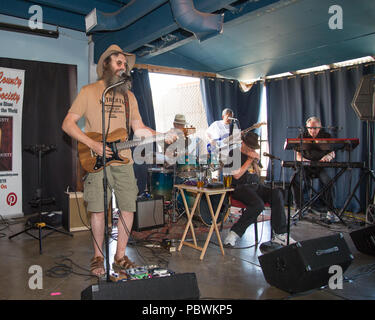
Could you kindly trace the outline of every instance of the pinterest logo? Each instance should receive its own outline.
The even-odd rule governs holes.
[[[8,194],[8,195],[6,200],[8,205],[10,206],[14,206],[17,202],[17,195],[15,193],[12,193]]]

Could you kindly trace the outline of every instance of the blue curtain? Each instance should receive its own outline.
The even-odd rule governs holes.
[[[156,129],[155,120],[154,109],[153,105],[151,87],[149,78],[149,74],[148,70],[144,69],[133,69],[131,73],[132,77],[132,90],[135,95],[137,99],[139,111],[142,118],[144,124],[152,129]],[[138,164],[134,163],[134,170],[138,185],[139,193],[143,193],[145,189],[147,181],[147,175],[148,165],[144,164]]]
[[[225,108],[233,109],[235,118],[239,119],[240,127],[244,129],[249,127],[258,121],[260,112],[260,102],[262,86],[260,82],[256,82],[249,91],[245,92],[241,89],[240,84],[237,80],[233,80],[217,78],[201,78],[200,83],[203,103],[207,117],[208,125],[211,125],[215,121],[222,119],[222,110]]]
[[[293,151],[284,150],[284,143],[286,138],[296,138],[299,133],[298,129],[289,127],[304,127],[306,119],[314,115],[320,118],[323,126],[337,126],[340,130],[330,131],[333,137],[340,138],[360,138],[360,144],[352,153],[351,161],[366,161],[368,153],[367,124],[359,119],[351,105],[356,90],[363,75],[375,73],[375,64],[362,64],[357,66],[345,67],[333,70],[281,78],[266,81],[267,95],[268,136],[269,140],[270,152],[284,160],[294,160]],[[343,175],[336,184],[336,192],[335,207],[341,208],[349,194],[359,179],[360,169],[353,169],[352,173],[348,172]],[[354,198],[347,209],[357,213],[362,207]],[[365,204],[365,183],[355,195],[361,202]],[[336,156],[336,161],[346,161],[347,154],[343,151],[337,151]],[[274,177],[282,179],[280,165],[275,164]],[[292,174],[292,169],[285,169],[285,180],[289,181]],[[332,177],[337,170],[328,168]]]

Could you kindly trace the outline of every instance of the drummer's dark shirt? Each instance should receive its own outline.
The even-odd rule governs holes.
[[[233,177],[232,181],[232,185],[235,187],[247,184],[254,185],[255,188],[260,182],[260,179],[258,175],[254,173],[255,174],[251,174],[247,169],[244,174],[238,179],[236,179]],[[248,158],[248,156],[241,152],[241,165],[242,167]]]

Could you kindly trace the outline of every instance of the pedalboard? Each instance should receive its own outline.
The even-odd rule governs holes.
[[[123,281],[133,280],[146,279],[162,277],[167,277],[173,275],[174,273],[173,271],[160,267],[156,265],[146,265],[144,266],[140,266],[135,268],[131,268],[117,272],[111,272],[110,276],[110,280],[114,282]]]

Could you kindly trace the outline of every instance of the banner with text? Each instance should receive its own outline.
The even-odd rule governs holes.
[[[19,70],[0,67],[0,214],[3,216],[19,216],[23,215],[22,208],[22,115],[24,88],[24,70]]]

